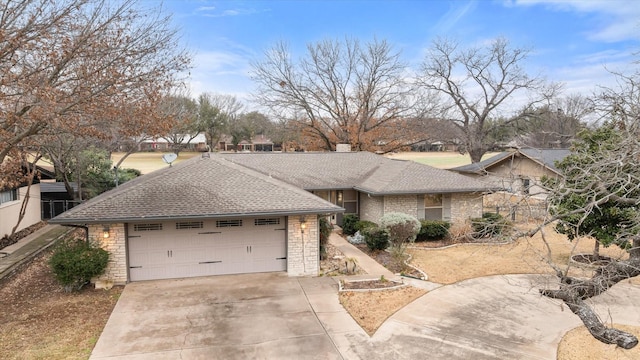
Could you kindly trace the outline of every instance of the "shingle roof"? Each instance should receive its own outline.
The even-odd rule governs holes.
[[[389,159],[385,157],[366,152],[325,152],[323,153],[248,153],[220,154],[225,158],[233,162],[261,172],[307,190],[336,189],[354,189],[374,195],[395,194],[406,194],[486,191],[491,189],[486,184],[450,171],[438,169],[411,161]]]
[[[302,189],[228,161],[215,155],[209,157],[197,157],[132,180],[52,219],[51,223],[69,223],[118,222],[138,220],[186,219],[260,215],[280,215],[330,213],[341,212],[345,210],[328,202]]]
[[[557,173],[561,172],[555,167],[555,162],[563,159],[570,154],[570,150],[566,149],[544,149],[524,148],[513,151],[506,151],[480,162],[457,167],[450,169],[450,170],[463,173],[474,173],[479,174],[484,173],[487,169],[504,160],[512,156],[524,156],[544,166]]]

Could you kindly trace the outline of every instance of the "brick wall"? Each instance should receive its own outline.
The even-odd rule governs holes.
[[[483,198],[482,194],[476,193],[455,193],[451,195],[451,222],[455,224],[459,223],[460,224],[464,223],[467,219],[472,218],[481,217],[483,210]]]
[[[368,196],[367,194],[361,193],[360,196],[360,201],[359,216],[361,220],[365,220],[375,222],[377,223],[384,213],[384,198],[380,196]]]
[[[319,240],[318,219],[317,215],[305,215],[306,229],[302,230],[300,224],[300,216],[289,216],[287,222],[287,272],[289,276],[317,276],[319,272]]]
[[[391,212],[398,212],[407,214],[413,216],[417,218],[417,195],[388,195],[384,197],[384,214]]]
[[[96,288],[108,288],[115,284],[122,285],[128,282],[125,233],[125,225],[121,223],[116,224],[107,224],[109,227],[109,239],[103,236],[105,224],[97,224],[88,226],[89,236],[89,240],[98,242],[101,247],[110,253],[109,262],[104,274],[91,280],[95,283]]]

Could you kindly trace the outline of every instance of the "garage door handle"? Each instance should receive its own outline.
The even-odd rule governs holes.
[[[279,257],[281,258],[276,258],[276,260],[285,260],[288,258],[286,257]]]
[[[275,231],[279,231],[286,230],[286,228],[277,228],[279,229],[274,229]]]
[[[205,261],[203,262],[199,262],[199,264],[209,264],[216,263],[220,263],[223,261]]]
[[[142,266],[130,266],[130,269],[138,268],[142,268]]]

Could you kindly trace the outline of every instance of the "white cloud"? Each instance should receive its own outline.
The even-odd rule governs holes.
[[[591,0],[587,1],[565,0],[513,0],[504,3],[508,6],[524,6],[543,5],[552,11],[575,12],[583,14],[596,14],[601,15],[597,27],[587,34],[591,40],[609,42],[613,42],[634,39],[640,39],[640,7],[636,1],[622,0]]]
[[[452,2],[453,5],[447,13],[446,12],[434,26],[434,31],[439,34],[445,34],[450,32],[464,16],[476,8],[476,1],[469,1],[462,6],[457,6],[460,2]]]

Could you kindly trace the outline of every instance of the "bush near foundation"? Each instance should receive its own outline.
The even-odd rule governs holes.
[[[449,222],[445,221],[435,220],[421,220],[421,227],[419,232],[416,238],[416,241],[440,240],[446,237],[451,226]]]
[[[482,218],[475,218],[471,219],[471,223],[474,231],[473,236],[475,238],[483,238],[496,236],[502,234],[509,222],[501,215],[496,213],[483,213]]]
[[[103,274],[108,263],[109,257],[109,253],[105,250],[91,243],[82,240],[74,239],[66,239],[58,244],[54,250],[53,256],[50,260],[50,264],[57,280],[63,287],[66,292],[79,291],[84,285],[88,284],[93,277]]]
[[[385,228],[377,227],[367,227],[363,229],[360,233],[364,236],[365,242],[368,248],[372,251],[380,250],[384,250],[388,248],[390,244],[388,231]]]
[[[347,214],[343,216],[342,223],[342,231],[344,235],[353,235],[357,230],[356,225],[359,220],[359,219],[358,215],[354,214]]]

